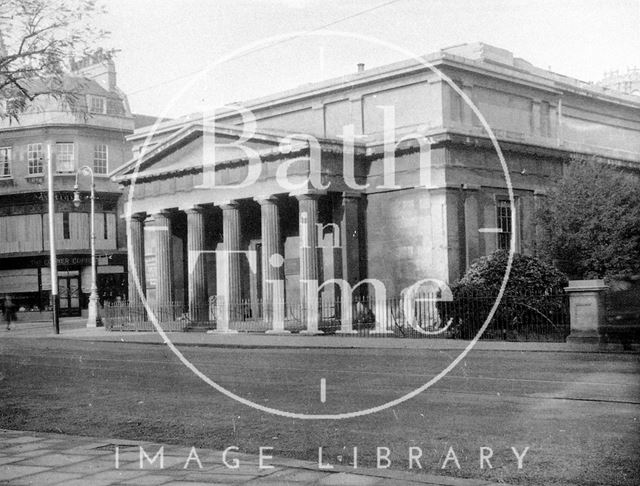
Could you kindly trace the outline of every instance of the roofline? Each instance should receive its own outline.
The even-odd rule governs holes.
[[[640,109],[640,100],[635,96],[622,93],[533,66],[528,68],[488,61],[472,59],[440,50],[440,51],[415,58],[407,59],[363,71],[303,85],[298,87],[265,96],[227,105],[227,109],[218,114],[215,119],[223,120],[236,116],[238,112],[232,108],[233,104],[243,109],[257,109],[280,106],[321,95],[349,89],[387,79],[430,70],[430,65],[437,69],[447,66],[495,77],[514,83],[526,84],[535,88],[560,94],[567,92],[598,99],[602,101]],[[144,137],[150,132],[163,133],[176,127],[201,119],[203,113],[192,113],[177,119],[151,126],[143,127],[135,132],[129,139],[134,140]]]
[[[441,51],[416,58],[408,59],[368,70],[301,86],[293,89],[238,103],[243,108],[258,108],[291,103],[306,98],[368,84],[381,80],[431,70],[430,65],[437,69],[441,66],[450,66],[483,73],[494,77],[498,76],[511,82],[522,82],[546,91],[554,91],[559,94],[565,91],[602,98],[606,101],[640,108],[640,98],[621,93],[563,75],[532,66],[530,70],[516,66],[472,59]],[[217,117],[224,119],[236,113],[232,108]]]
[[[8,132],[14,132],[22,130],[30,130],[46,128],[74,128],[93,129],[110,131],[122,133],[123,132],[132,132],[132,129],[126,129],[110,127],[102,125],[94,124],[70,123],[61,123],[57,122],[55,123],[42,123],[35,125],[26,125],[7,127],[0,127],[0,134]]]

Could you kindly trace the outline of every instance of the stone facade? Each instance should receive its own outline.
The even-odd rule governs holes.
[[[536,253],[535,211],[550,186],[561,177],[564,163],[572,157],[593,157],[634,170],[640,169],[640,98],[615,93],[534,67],[504,50],[480,43],[447,49],[425,57],[431,68],[413,59],[226,108],[212,117],[195,116],[161,124],[156,130],[142,129],[129,138],[134,144],[134,159],[114,175],[124,189],[129,212],[154,217],[162,212],[170,223],[168,231],[146,231],[146,292],[157,301],[181,301],[192,305],[205,297],[247,302],[254,313],[267,312],[265,302],[280,291],[269,285],[282,280],[284,301],[306,307],[310,282],[319,285],[321,302],[339,298],[338,278],[354,285],[369,278],[356,292],[373,289],[372,280],[383,283],[387,297],[397,296],[412,283],[428,278],[447,283],[455,281],[474,259],[514,244],[517,252]],[[507,165],[503,167],[484,121],[495,135]],[[191,265],[191,252],[204,251],[204,258]],[[134,247],[141,245],[141,231],[131,232]],[[257,130],[249,132],[248,112],[255,118]],[[513,206],[509,198],[510,185],[514,196]],[[287,174],[286,185],[277,175]],[[232,251],[223,260],[221,250]],[[165,281],[174,283],[168,291]]]

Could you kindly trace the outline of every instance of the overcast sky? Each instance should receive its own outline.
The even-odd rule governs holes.
[[[507,49],[537,66],[587,81],[598,81],[606,70],[640,66],[640,0],[262,0],[104,0],[109,13],[100,23],[112,32],[110,44],[121,51],[116,58],[119,86],[127,93],[133,112],[159,115],[178,116],[211,106],[261,96],[307,83],[354,72],[357,63],[364,62],[368,68],[407,58],[407,50],[417,55],[430,53],[451,45],[481,41]],[[260,49],[224,63],[219,61],[254,43]],[[313,31],[313,35],[284,40],[282,36],[299,31]]]

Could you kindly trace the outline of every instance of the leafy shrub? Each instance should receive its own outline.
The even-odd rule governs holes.
[[[560,292],[567,286],[568,280],[564,274],[551,265],[536,258],[516,253],[513,260],[505,294],[516,295],[552,292]],[[489,292],[498,292],[505,275],[509,254],[506,250],[499,250],[488,256],[482,257],[474,262],[463,276],[453,287],[460,289],[483,289]]]
[[[566,276],[549,264],[530,256],[515,254],[507,284],[499,306],[486,332],[487,337],[516,337],[533,332],[539,332],[539,328],[543,327],[549,332],[554,331],[554,324],[561,323],[564,310],[564,303],[562,297],[557,297],[568,283]],[[483,325],[498,295],[506,270],[509,255],[507,251],[499,250],[489,256],[481,258],[472,264],[463,277],[451,286],[454,301],[440,303],[441,317],[445,322],[454,319],[450,328],[452,336],[467,339],[473,338]],[[561,333],[560,325],[555,329]]]

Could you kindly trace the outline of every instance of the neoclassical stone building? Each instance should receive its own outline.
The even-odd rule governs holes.
[[[143,292],[154,302],[178,301],[191,311],[214,296],[223,297],[228,302],[246,302],[249,313],[260,314],[260,302],[271,302],[275,293],[289,305],[301,302],[301,283],[342,279],[354,285],[368,278],[383,283],[387,297],[396,296],[415,282],[428,278],[450,283],[458,278],[474,259],[513,244],[518,252],[533,254],[536,250],[535,211],[548,188],[561,177],[564,163],[572,157],[598,157],[604,163],[640,168],[640,99],[540,69],[502,49],[482,44],[469,44],[450,48],[424,57],[438,72],[413,59],[310,85],[226,108],[209,117],[198,114],[137,131],[129,138],[134,144],[135,158],[112,175],[130,199],[130,261],[135,261]],[[515,199],[511,205],[506,176],[486,128],[464,98],[471,99],[495,134],[505,158]],[[331,282],[321,289],[322,301],[337,299],[341,288]],[[130,277],[129,298],[134,303],[140,299]],[[255,118],[255,128],[249,122],[248,113]],[[271,282],[283,281],[282,289]]]

